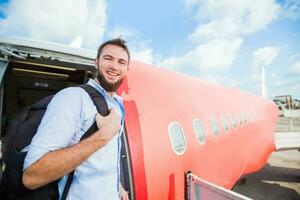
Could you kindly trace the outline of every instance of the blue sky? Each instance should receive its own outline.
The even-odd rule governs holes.
[[[6,1],[0,0],[0,35],[9,36],[19,36],[67,44],[71,42],[78,36],[83,38],[83,47],[94,49],[104,40],[120,36],[128,41],[134,59],[205,79],[226,86],[233,87],[259,95],[260,91],[261,67],[265,66],[268,94],[270,100],[276,95],[290,94],[300,100],[300,0],[262,0],[258,1],[246,0],[179,0],[149,1],[129,0],[125,1],[109,0],[67,0],[63,1],[55,0],[24,0],[20,1],[14,0]]]

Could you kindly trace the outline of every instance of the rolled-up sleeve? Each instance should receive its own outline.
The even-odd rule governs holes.
[[[48,106],[44,116],[38,128],[37,132],[28,148],[28,152],[24,162],[23,169],[25,169],[29,166],[34,163],[47,153],[58,149],[68,147],[74,135],[80,128],[82,121],[83,116],[82,109],[82,96],[84,92],[81,88],[74,87],[65,89],[56,94],[51,101]]]

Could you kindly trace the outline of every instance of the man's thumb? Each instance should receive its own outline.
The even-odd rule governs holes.
[[[109,115],[114,114],[116,112],[114,108],[111,108],[109,111]]]

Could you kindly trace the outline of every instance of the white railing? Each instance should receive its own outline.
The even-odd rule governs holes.
[[[186,191],[185,198],[187,200],[251,200],[251,199],[247,197],[227,189],[216,185],[207,181],[203,180],[196,176],[191,173],[187,173],[186,176],[186,188],[185,193]]]

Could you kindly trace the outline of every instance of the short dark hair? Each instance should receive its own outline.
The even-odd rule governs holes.
[[[118,46],[124,49],[128,55],[128,60],[130,60],[130,54],[127,46],[126,45],[126,41],[120,38],[115,38],[117,39],[112,39],[105,42],[101,44],[99,48],[98,47],[97,58],[98,60],[102,52],[104,47],[108,45],[111,45]]]

